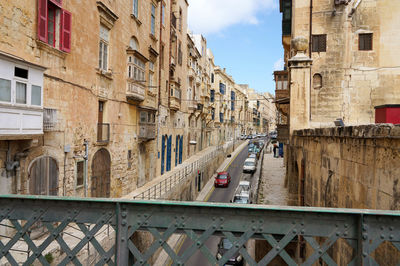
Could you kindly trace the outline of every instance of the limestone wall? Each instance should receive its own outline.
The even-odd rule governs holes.
[[[379,124],[353,127],[337,128],[311,129],[295,131],[289,148],[288,165],[288,181],[291,198],[291,203],[296,205],[302,203],[302,194],[304,194],[304,205],[309,206],[348,208],[358,208],[396,210],[400,209],[399,179],[400,175],[400,125],[394,126],[390,124]]]

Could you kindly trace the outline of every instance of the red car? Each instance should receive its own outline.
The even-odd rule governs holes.
[[[222,172],[218,173],[215,179],[214,186],[217,187],[221,186],[224,187],[228,187],[229,184],[231,180],[231,178],[228,172]]]

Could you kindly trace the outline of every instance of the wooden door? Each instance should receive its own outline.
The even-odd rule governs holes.
[[[34,160],[28,172],[29,194],[34,195],[43,195],[58,196],[58,176],[59,172],[56,160],[50,157],[46,156],[45,157],[41,157]],[[33,224],[30,229],[30,236],[33,240],[45,234],[47,230],[40,221]]]
[[[45,157],[41,157],[35,160],[32,164],[29,170],[28,178],[29,182],[29,193],[33,195],[45,195],[58,196],[58,167],[55,159],[47,156]]]
[[[183,136],[180,137],[179,152],[179,164],[182,164],[182,158],[183,154],[182,156],[183,150]]]
[[[93,158],[92,165],[91,188],[91,197],[102,197],[106,198],[110,197],[110,178],[111,160],[109,152],[105,148],[98,150],[95,154]]]

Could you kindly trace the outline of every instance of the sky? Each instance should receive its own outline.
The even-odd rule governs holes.
[[[253,88],[259,92],[269,92],[274,94],[275,88],[272,72],[283,68],[283,50],[281,42],[281,14],[279,11],[279,0],[189,0],[189,29],[195,34],[202,34],[207,40],[207,44],[214,54],[216,65],[226,69],[238,84],[248,84]]]

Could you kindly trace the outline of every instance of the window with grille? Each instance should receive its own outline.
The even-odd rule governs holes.
[[[326,34],[323,34],[319,35],[313,35],[312,38],[312,52],[326,52],[327,42],[327,36]]]
[[[362,33],[364,34],[359,34],[359,50],[364,51],[368,51],[373,49],[373,34],[371,33]]]

